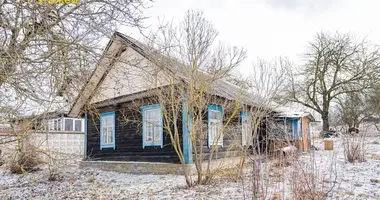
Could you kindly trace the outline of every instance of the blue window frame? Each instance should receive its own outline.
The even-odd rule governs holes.
[[[252,131],[251,127],[252,119],[251,114],[246,112],[241,112],[240,114],[240,118],[242,129],[242,145],[251,145],[253,141],[252,140]]]
[[[162,149],[163,147],[163,125],[162,108],[160,104],[153,104],[155,105],[143,106],[142,109],[143,126],[142,128],[143,134],[142,132],[143,147],[148,146],[161,146]]]
[[[189,112],[188,107],[187,98],[184,98],[182,108],[182,120],[183,144],[183,154],[185,162],[185,164],[189,164],[193,163],[192,148],[191,134],[192,130],[192,114],[193,113]]]
[[[223,126],[223,111],[221,106],[215,105],[208,105],[208,147],[210,148],[211,145],[219,145],[223,146],[223,134],[221,130],[222,130]]]
[[[292,127],[293,139],[298,139],[298,121],[297,119],[293,119],[292,122]]]
[[[104,113],[100,114],[100,150],[102,150],[104,148],[111,148],[115,149],[115,112],[106,112],[108,113]]]

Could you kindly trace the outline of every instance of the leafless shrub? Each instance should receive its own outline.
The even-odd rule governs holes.
[[[279,167],[285,167],[290,166],[298,160],[299,156],[299,152],[297,151],[286,153],[285,152],[280,150],[274,157],[272,161],[274,166]]]
[[[336,185],[337,183],[337,176],[336,163],[334,157],[329,161],[327,166],[323,165],[324,166],[320,165],[321,160],[316,161],[315,155],[311,155],[311,159],[307,160],[295,159],[291,167],[289,175],[288,180],[290,184],[290,189],[291,195],[293,199],[306,200],[317,200],[326,199],[329,194]]]
[[[351,163],[360,162],[364,162],[365,160],[365,138],[364,134],[360,133],[361,134],[347,134],[343,136],[343,141],[344,153],[346,161],[350,162]]]
[[[73,155],[69,155],[55,150],[55,148],[49,145],[49,138],[60,136],[58,135],[52,135],[47,131],[45,135],[42,131],[29,130],[28,128],[22,130],[14,128],[1,144],[2,149],[6,152],[3,157],[8,168],[11,173],[25,173],[33,171],[38,167],[47,168],[48,174],[47,180],[52,181],[56,181],[61,179],[60,170],[61,169],[70,164],[77,161]],[[29,123],[25,119],[23,123]]]
[[[38,151],[36,146],[33,142],[32,139],[27,137],[23,139],[19,140],[18,146],[16,152],[9,161],[8,166],[11,173],[15,173],[19,174],[27,172],[35,169],[38,165],[42,163],[42,162],[38,155]]]
[[[298,151],[283,153],[285,152],[279,150],[272,153],[261,153],[262,159],[257,159],[253,161],[251,174],[248,178],[249,184],[245,183],[244,188],[251,188],[249,190],[245,189],[246,197],[256,199],[298,199],[302,200],[317,199],[325,199],[337,185],[337,176],[336,163],[333,155],[332,160],[322,161],[323,157],[318,157],[313,151],[308,155],[301,155]]]
[[[48,175],[48,181],[57,181],[62,179],[61,174],[60,176],[59,170],[60,168],[65,166],[66,165],[62,163],[60,159],[55,157],[56,153],[54,153],[47,151],[41,150],[40,152],[44,154],[45,156],[45,164],[47,165],[49,174]]]

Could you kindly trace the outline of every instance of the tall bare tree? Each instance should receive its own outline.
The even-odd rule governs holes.
[[[289,68],[290,62],[284,58],[280,58],[269,61],[260,59],[253,64],[253,74],[247,80],[248,89],[251,93],[251,98],[255,99],[257,103],[253,109],[247,111],[251,117],[251,122],[249,127],[250,131],[248,143],[242,145],[242,151],[240,155],[240,163],[238,176],[241,176],[243,171],[243,167],[246,161],[251,161],[250,165],[252,170],[251,182],[252,192],[252,199],[267,198],[268,179],[262,177],[266,177],[269,169],[263,165],[263,160],[269,159],[269,145],[272,141],[285,138],[284,128],[282,123],[278,129],[272,127],[278,124],[271,118],[272,112],[282,104],[282,100],[276,99],[281,93],[286,85],[287,69]],[[275,103],[276,100],[279,103]]]
[[[102,42],[107,36],[111,36],[118,27],[135,27],[142,28],[144,18],[143,11],[148,5],[149,1],[139,0],[103,0],[97,1],[81,0],[76,4],[48,4],[52,1],[0,0],[0,101],[0,115],[12,110],[16,113],[41,105],[47,106],[58,101],[70,101],[74,98],[76,93],[85,81],[91,67],[100,57]]]
[[[346,34],[341,34],[337,33],[333,35],[324,33],[319,33],[312,42],[309,43],[307,51],[305,55],[305,61],[297,71],[293,71],[290,77],[291,86],[287,92],[287,98],[292,102],[299,103],[318,112],[321,116],[323,121],[323,131],[329,130],[329,110],[332,102],[342,95],[359,92],[371,88],[377,79],[379,59],[379,49],[364,40],[357,41],[353,36]]]
[[[165,88],[157,88],[156,93],[159,102],[163,107],[163,116],[166,123],[163,128],[169,133],[174,148],[179,157],[182,164],[186,164],[184,158],[185,151],[182,147],[181,139],[182,121],[183,116],[187,119],[186,128],[190,137],[189,143],[194,155],[194,162],[197,173],[197,180],[194,182],[189,175],[185,176],[188,185],[208,183],[211,179],[211,173],[210,164],[215,155],[218,150],[218,142],[222,140],[227,127],[235,116],[236,118],[240,110],[240,100],[233,101],[225,99],[218,99],[212,94],[216,86],[227,79],[233,77],[233,73],[236,68],[246,57],[246,50],[236,47],[228,47],[216,41],[218,33],[210,21],[205,18],[203,12],[194,10],[190,10],[185,13],[184,18],[179,25],[167,24],[163,25],[159,31],[152,35],[150,42],[151,51],[151,55],[155,62],[155,66],[158,70],[167,67],[174,73],[164,78],[170,84]],[[210,150],[206,157],[204,146],[207,145],[207,134],[208,130],[207,123],[207,108],[208,104],[217,104],[223,106],[223,113],[221,117],[223,120],[222,126],[217,128],[216,141],[210,145]],[[236,86],[232,88],[238,91],[223,91],[226,92],[237,92],[241,89]],[[178,77],[182,77],[182,81],[178,81]],[[152,81],[152,85],[157,84]]]

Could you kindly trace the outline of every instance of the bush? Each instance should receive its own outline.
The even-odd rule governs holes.
[[[351,163],[358,162],[364,162],[365,160],[364,138],[364,136],[363,135],[347,135],[343,137],[343,140],[344,152],[346,160]]]
[[[328,164],[328,166],[319,166],[315,161],[307,162],[303,162],[297,161],[292,167],[289,179],[290,186],[293,199],[300,200],[322,200],[327,198],[329,194],[335,186],[337,175],[334,160],[331,160],[331,163]]]
[[[30,171],[35,170],[36,166],[42,162],[39,158],[37,154],[37,147],[31,142],[29,138],[24,138],[26,139],[20,139],[18,142],[19,145],[17,150],[14,156],[10,159],[9,168],[10,172],[13,173],[19,174]]]

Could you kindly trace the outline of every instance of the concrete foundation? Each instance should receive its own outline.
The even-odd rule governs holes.
[[[189,170],[189,173],[193,175],[196,174],[195,164],[189,164],[181,165],[183,164],[163,163],[136,162],[120,161],[81,161],[79,166],[83,169],[98,169],[106,171],[113,171],[126,173],[139,174],[172,174],[183,175],[186,171],[183,169]],[[212,171],[218,169],[218,170],[222,169],[233,168],[237,166],[240,161],[240,157],[234,157],[230,158],[224,158],[220,159],[212,160],[210,164],[210,168]],[[202,165],[205,171],[207,167],[207,162],[203,162]]]

